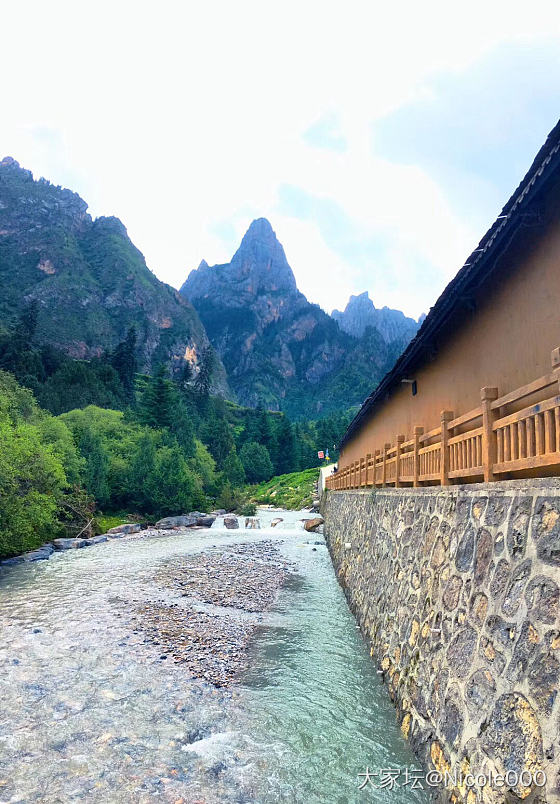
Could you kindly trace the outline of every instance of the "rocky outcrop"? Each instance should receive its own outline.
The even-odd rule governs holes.
[[[420,324],[413,319],[407,317],[400,311],[384,307],[377,310],[369,297],[369,293],[366,291],[358,295],[351,295],[344,311],[333,310],[332,316],[339,324],[342,330],[358,338],[364,334],[368,326],[374,328],[379,332],[386,343],[397,341],[408,342],[415,334]]]
[[[433,771],[502,777],[510,773],[501,787],[476,783],[468,797],[464,785],[451,785],[442,794],[444,801],[494,804],[525,799],[541,803],[559,801],[560,755],[557,750],[560,728],[560,481],[551,479],[439,488],[329,492],[323,502],[327,541],[339,579],[396,708],[403,733],[425,765]],[[547,782],[541,790],[530,782],[538,771],[541,784],[545,769]]]
[[[214,522],[216,517],[212,515],[205,514],[197,511],[182,515],[163,518],[156,523],[155,527],[160,530],[190,527],[203,527],[210,528]]]
[[[251,224],[231,262],[210,267],[205,260],[190,273],[181,290],[197,310],[215,349],[222,358],[230,384],[242,403],[252,406],[261,403],[271,409],[281,409],[293,416],[301,416],[304,407],[307,413],[339,409],[362,401],[376,379],[380,379],[396,357],[395,350],[387,345],[376,329],[364,340],[356,338],[341,330],[336,322],[318,306],[310,303],[299,290],[284,251],[268,221],[262,217]]]
[[[53,185],[43,179],[35,181],[30,171],[22,169],[16,161],[8,157],[0,162],[0,317],[4,323],[13,321],[23,306],[33,301],[38,303],[38,338],[76,358],[86,359],[98,356],[122,342],[132,324],[136,327],[140,370],[147,370],[163,361],[179,370],[187,359],[197,373],[200,355],[209,343],[204,328],[191,304],[173,288],[159,281],[147,267],[143,256],[130,240],[125,227],[116,217],[103,217],[93,220],[88,213],[86,202],[73,192]],[[214,379],[215,390],[226,393],[228,386],[219,360]]]
[[[233,515],[226,515],[223,520],[224,526],[228,529],[239,529],[239,522],[237,517]]]

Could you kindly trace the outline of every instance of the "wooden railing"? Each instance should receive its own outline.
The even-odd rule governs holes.
[[[360,459],[342,467],[326,480],[327,488],[335,490],[373,486],[386,486],[447,484],[463,481],[489,481],[518,476],[522,473],[536,475],[541,468],[560,472],[560,347],[552,351],[552,372],[514,391],[500,397],[496,387],[481,388],[481,406],[454,418],[453,412],[445,410],[441,412],[441,425],[425,434],[422,426],[415,427],[412,439],[406,440],[404,435],[396,436],[394,444],[389,443]],[[531,397],[547,396],[541,401],[516,410]]]

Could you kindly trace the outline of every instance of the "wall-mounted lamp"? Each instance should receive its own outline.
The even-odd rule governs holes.
[[[412,379],[405,378],[401,378],[401,383],[406,384],[410,384],[411,386],[412,394],[414,397],[417,393],[417,381]]]

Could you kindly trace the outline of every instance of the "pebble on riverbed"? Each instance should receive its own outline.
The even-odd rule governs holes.
[[[158,602],[149,602],[139,606],[135,620],[135,631],[140,632],[156,647],[160,661],[165,656],[185,665],[191,674],[218,687],[228,687],[245,668],[248,644],[259,619],[238,616],[243,613],[261,614],[272,606],[291,569],[272,542],[229,545],[226,553],[209,551],[185,557],[180,564],[163,568],[156,576],[156,580],[166,591],[177,592],[194,604],[211,604],[229,609],[220,613],[194,610],[196,608]]]

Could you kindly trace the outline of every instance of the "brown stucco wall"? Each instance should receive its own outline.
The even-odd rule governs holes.
[[[448,409],[458,416],[480,405],[480,389],[485,386],[497,386],[501,396],[549,372],[551,367],[551,350],[560,345],[560,211],[557,202],[548,215],[548,224],[532,241],[526,238],[516,257],[505,256],[488,286],[481,288],[475,300],[476,310],[457,321],[457,329],[440,341],[436,357],[414,374],[418,387],[418,394],[412,397],[410,386],[404,385],[396,390],[385,404],[373,411],[368,421],[344,448],[340,461],[341,467],[383,447],[385,442],[394,443],[397,433],[411,439],[415,425],[423,426],[427,432],[439,425],[441,410]]]
[[[540,804],[559,803],[560,799],[560,478],[442,487],[328,492],[322,502],[327,543],[338,578],[396,708],[400,727],[428,771],[494,776],[493,784],[450,782],[441,799],[454,804],[497,804],[522,800]],[[500,785],[496,778],[508,772],[527,775],[541,772],[536,785],[512,780]]]

